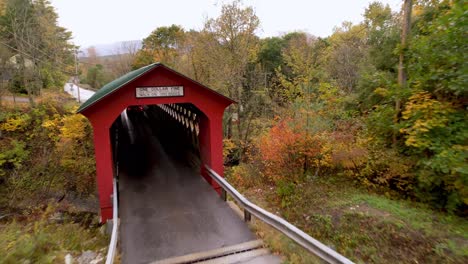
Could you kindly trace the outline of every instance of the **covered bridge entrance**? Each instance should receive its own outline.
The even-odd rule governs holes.
[[[136,136],[147,128],[135,126],[134,122],[157,122],[155,133],[162,139],[168,139],[166,143],[170,144],[169,149],[175,149],[178,144],[188,141],[196,148],[195,152],[199,153],[200,163],[208,165],[219,174],[223,174],[222,137],[222,121],[225,108],[234,102],[234,101],[175,71],[160,63],[155,63],[129,73],[104,86],[79,108],[78,112],[86,116],[93,125],[97,175],[97,185],[102,223],[112,218],[112,207],[113,179],[116,172],[116,165],[118,158],[115,148],[116,137],[127,136],[126,143],[131,146]],[[201,165],[201,174],[219,193],[219,186],[209,178]],[[131,159],[140,153],[132,153],[132,149],[123,149],[126,159]],[[127,130],[125,134],[115,132],[119,127]],[[144,117],[146,121],[140,119]],[[179,127],[171,130],[175,126]]]

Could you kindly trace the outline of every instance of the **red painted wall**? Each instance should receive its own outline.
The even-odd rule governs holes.
[[[110,133],[110,127],[123,110],[130,105],[145,105],[179,103],[191,103],[206,115],[200,118],[200,149],[202,162],[208,165],[221,175],[223,174],[222,138],[223,140],[222,121],[224,110],[232,101],[186,78],[163,66],[159,66],[87,108],[82,113],[91,121],[94,131],[94,136],[97,176],[97,183],[101,213],[101,222],[105,222],[112,217],[112,204],[111,197],[112,193],[113,167]],[[145,86],[184,86],[184,96],[180,97],[154,98],[135,98],[135,88]],[[219,191],[219,187],[216,183],[212,183],[211,178],[202,171],[202,175]]]

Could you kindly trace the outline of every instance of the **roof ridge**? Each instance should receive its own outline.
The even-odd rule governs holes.
[[[129,72],[108,83],[103,86],[98,90],[85,102],[81,105],[77,111],[77,113],[80,113],[103,98],[110,94],[114,92],[123,86],[134,80],[147,72],[152,69],[156,66],[162,65],[159,61],[145,66],[135,70]]]
[[[77,113],[80,113],[98,102],[107,96],[118,90],[129,83],[152,70],[160,66],[169,71],[205,89],[218,96],[222,97],[231,103],[235,103],[235,101],[228,97],[190,78],[181,73],[170,68],[159,62],[157,62],[142,67],[133,71],[129,72],[110,82],[106,84],[101,88],[85,102],[81,105],[77,111]]]

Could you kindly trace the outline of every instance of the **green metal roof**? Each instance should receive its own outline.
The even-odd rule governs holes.
[[[142,75],[160,65],[160,63],[155,63],[148,65],[138,69],[130,72],[110,82],[105,85],[100,89],[92,96],[85,102],[81,105],[77,111],[79,113],[99,101],[103,98],[117,90]]]

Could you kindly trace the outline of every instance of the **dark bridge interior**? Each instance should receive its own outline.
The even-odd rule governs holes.
[[[212,187],[200,175],[200,154],[198,140],[199,118],[204,114],[191,104],[167,104],[167,105],[133,106],[127,108],[115,122],[112,127],[114,159],[119,185],[119,204],[122,258],[122,263],[144,263],[176,256],[219,248],[253,240],[254,236],[243,222],[219,197]]]
[[[118,133],[120,147],[117,152],[119,156],[114,159],[114,161],[119,161],[122,171],[131,172],[136,175],[143,176],[148,167],[158,161],[157,151],[154,151],[154,143],[157,141],[165,154],[182,166],[189,166],[195,170],[199,170],[200,162],[200,156],[198,136],[199,130],[199,117],[204,114],[191,104],[175,104],[169,105],[131,106],[124,111],[115,123]]]

